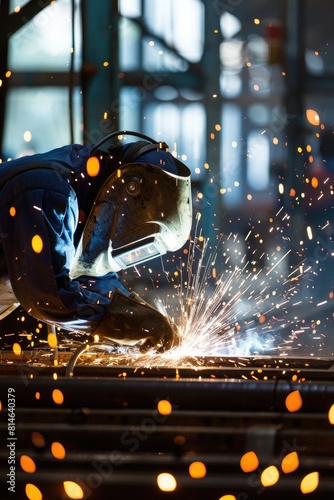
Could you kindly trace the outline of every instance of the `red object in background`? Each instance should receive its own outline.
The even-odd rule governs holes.
[[[269,64],[282,64],[284,60],[284,40],[285,36],[283,24],[280,21],[274,20],[268,22],[265,29],[265,37],[268,42],[269,53],[268,57],[269,61]]]

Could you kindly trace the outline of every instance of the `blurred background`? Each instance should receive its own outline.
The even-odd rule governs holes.
[[[293,354],[332,356],[333,284],[333,172],[334,60],[333,35],[329,0],[277,0],[272,2],[235,0],[99,0],[80,0],[38,1],[2,0],[0,8],[0,156],[2,160],[45,151],[70,143],[92,143],[117,130],[135,130],[168,143],[171,151],[192,169],[194,214],[200,213],[200,232],[214,250],[219,246],[214,275],[248,264],[248,271],[261,278],[254,287],[257,300],[244,295],[247,312],[256,304],[256,319],[263,318],[266,310],[274,308],[277,297],[290,297],[275,324],[268,327],[274,334],[274,344],[295,342]],[[124,283],[150,300],[159,292],[163,298],[170,293],[171,280],[182,253],[123,274]],[[2,340],[25,331],[41,330],[20,307],[0,325]],[[298,287],[298,299],[291,300],[291,289]],[[270,304],[266,303],[263,289],[270,289]]]

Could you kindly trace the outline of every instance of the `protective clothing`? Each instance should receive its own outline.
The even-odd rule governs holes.
[[[190,171],[163,148],[147,143],[141,146],[141,154],[123,158],[134,147],[130,145],[112,147],[107,153],[93,146],[70,145],[45,153],[17,159],[0,165],[0,259],[5,255],[7,275],[0,276],[0,283],[10,282],[15,298],[27,312],[38,319],[50,322],[70,331],[99,334],[101,340],[106,337],[127,345],[140,342],[163,348],[172,346],[177,333],[167,318],[140,299],[134,297],[122,284],[116,271],[110,264],[116,262],[110,251],[117,235],[119,255],[140,251],[142,242],[148,244],[145,224],[150,227],[149,238],[163,243],[163,251],[182,247],[190,231],[191,218]],[[130,198],[136,208],[139,221],[127,213],[128,223],[121,224],[127,206],[125,198]],[[166,196],[174,199],[167,211],[166,221],[161,213]],[[133,180],[139,176],[140,192],[132,197]],[[158,181],[156,192],[152,193],[152,178]],[[0,312],[8,307],[8,301],[3,304],[0,300]],[[164,240],[159,235],[164,232],[171,235]],[[179,201],[182,208],[179,220],[177,215]],[[174,193],[162,191],[174,186]],[[108,196],[108,190],[115,192],[115,198]],[[101,210],[106,220],[99,222]],[[92,157],[96,158],[94,169],[91,164]],[[169,240],[173,246],[167,247]]]

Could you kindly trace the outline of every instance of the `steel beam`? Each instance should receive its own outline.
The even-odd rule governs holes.
[[[6,107],[6,100],[8,84],[8,80],[6,74],[8,63],[8,43],[7,26],[9,19],[9,0],[1,0],[0,5],[0,160],[3,154],[2,149],[2,143],[4,131],[4,126]]]
[[[32,19],[40,12],[45,8],[51,4],[51,0],[40,0],[36,1],[34,0],[30,0],[28,3],[21,7],[19,11],[9,14],[6,26],[6,30],[7,36],[10,36]]]
[[[217,9],[213,2],[204,2],[205,16],[205,26],[204,30],[205,36],[203,56],[201,63],[202,72],[206,77],[201,84],[205,94],[204,104],[206,112],[206,142],[207,146],[206,157],[206,161],[209,165],[210,169],[209,180],[207,177],[201,184],[200,189],[203,195],[199,208],[202,218],[201,225],[205,230],[204,237],[209,238],[213,245],[217,236],[216,227],[220,225],[222,211],[222,207],[219,189],[221,185],[220,179],[221,141],[221,132],[216,130],[215,125],[221,123],[221,108],[222,104],[219,85],[221,66],[219,52],[219,47],[222,40],[219,27],[219,16],[217,16]]]
[[[298,194],[302,192],[303,172],[303,162],[301,156],[297,151],[297,147],[301,144],[302,132],[303,102],[303,94],[305,89],[303,80],[304,70],[304,63],[303,59],[304,55],[303,45],[304,19],[303,15],[305,7],[304,3],[300,0],[286,0],[286,10],[285,14],[286,32],[286,93],[285,97],[287,118],[286,135],[288,139],[287,150],[287,161],[288,167],[284,174],[285,178],[285,185],[284,204],[287,211],[293,214],[291,221],[291,235],[293,235],[293,240],[298,241],[303,239],[301,232],[303,228],[304,215],[302,205],[294,203],[294,199],[290,195],[290,189],[295,188]],[[291,265],[295,265],[299,262],[293,262],[291,257]]]
[[[82,408],[83,402],[92,409],[105,408],[121,409],[125,407],[146,409],[155,408],[157,399],[170,399],[176,407],[182,407],[182,411],[208,411],[259,412],[278,412],[287,411],[285,404],[286,397],[294,391],[299,391],[302,399],[302,406],[299,411],[298,416],[322,412],[326,415],[334,400],[334,386],[332,380],[316,381],[311,380],[296,382],[289,380],[248,380],[200,378],[181,378],[167,379],[162,368],[155,378],[145,378],[139,379],[122,376],[122,367],[118,368],[120,376],[114,372],[112,377],[81,376],[77,377],[58,377],[56,384],[51,376],[38,375],[37,368],[32,378],[33,370],[28,364],[25,371],[17,372],[16,377],[0,376],[0,394],[5,394],[9,386],[15,390],[18,407],[28,406],[32,408],[40,408],[41,402],[35,398],[36,391],[43,395],[43,405],[46,409],[55,407],[51,388],[57,388],[63,395],[62,409]]]
[[[84,120],[84,143],[94,143],[106,135],[118,129],[119,117],[119,92],[120,88],[118,74],[119,69],[118,42],[118,5],[116,1],[104,0],[97,2],[93,0],[82,0],[83,63],[82,78]]]

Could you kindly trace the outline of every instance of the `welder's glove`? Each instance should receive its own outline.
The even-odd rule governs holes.
[[[102,320],[92,334],[98,334],[100,341],[107,340],[111,340],[123,345],[133,345],[141,343],[141,350],[145,352],[151,348],[154,348],[160,352],[169,349],[177,344],[178,336],[176,327],[169,322],[167,318],[154,308],[145,302],[136,294],[131,294],[129,297],[117,289],[113,293],[111,302]]]

